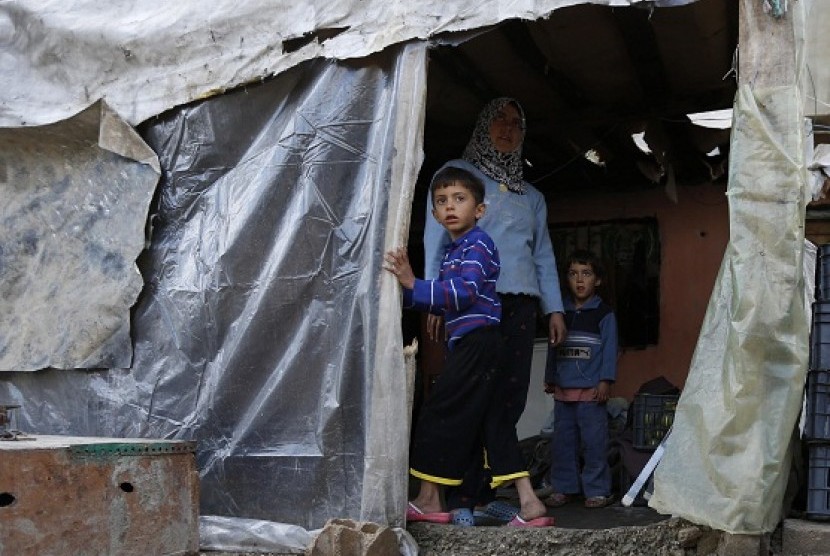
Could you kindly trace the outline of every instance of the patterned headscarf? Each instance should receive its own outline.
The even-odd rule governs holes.
[[[525,194],[525,185],[523,180],[522,151],[522,145],[526,128],[524,110],[514,98],[502,97],[491,101],[484,107],[479,116],[471,138],[465,149],[462,158],[473,164],[487,176],[506,186],[509,190],[519,194]],[[519,146],[515,151],[508,153],[501,153],[493,146],[489,132],[491,123],[499,110],[509,103],[515,104],[522,121],[522,138]]]

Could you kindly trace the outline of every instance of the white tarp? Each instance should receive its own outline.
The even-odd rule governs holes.
[[[34,371],[48,367],[67,368],[129,368],[132,360],[129,312],[144,284],[134,262],[145,246],[145,229],[149,204],[160,174],[156,155],[130,126],[119,119],[106,105],[99,103],[65,122],[34,128],[0,130],[0,263],[0,371]]]
[[[649,506],[730,533],[753,534],[773,532],[781,519],[791,460],[792,443],[800,414],[809,355],[809,292],[805,292],[805,266],[804,214],[811,193],[808,183],[806,134],[800,88],[793,82],[755,87],[749,77],[736,93],[728,183],[730,238],[703,324],[664,457],[655,471],[655,488]]]
[[[485,0],[473,3],[466,0],[304,0],[224,0],[212,2],[181,0],[175,2],[74,0],[39,1],[7,0],[0,7],[0,127],[40,125],[68,118],[102,97],[125,120],[135,125],[170,108],[279,73],[303,61],[319,57],[343,59],[363,57],[397,43],[417,38],[425,39],[440,33],[481,28],[512,18],[535,19],[549,15],[554,9],[585,2],[581,0]],[[593,0],[597,4],[624,6],[644,3],[638,0]],[[654,5],[678,3],[664,0]]]
[[[805,115],[810,116],[830,114],[830,64],[827,57],[830,52],[830,35],[827,31],[830,24],[830,3],[825,0],[801,0],[798,4],[805,12],[805,21],[796,29],[799,34],[803,34],[803,44],[804,70],[801,77],[801,86]]]

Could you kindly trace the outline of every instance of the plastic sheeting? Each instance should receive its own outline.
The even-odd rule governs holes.
[[[103,97],[124,119],[134,125],[169,108],[278,73],[315,57],[342,58],[362,57],[403,41],[484,27],[512,18],[535,19],[548,16],[555,9],[581,3],[585,0],[532,0],[508,3],[488,0],[478,3],[473,10],[465,0],[423,0],[417,3],[383,0],[308,0],[302,3],[284,0],[213,1],[209,11],[199,2],[188,0],[161,4],[147,0],[99,2],[90,0],[39,1],[6,0],[0,4],[0,83],[0,127],[41,125],[66,119]],[[822,63],[830,39],[825,31],[830,10],[825,2],[800,0],[809,5],[810,74],[805,101],[809,108],[825,115],[830,109],[830,96],[827,64]],[[690,0],[593,0],[598,4],[617,6],[674,6],[688,4]]]
[[[582,0],[525,0],[519,1],[483,0],[472,5],[468,0],[310,0],[215,0],[206,10],[204,2],[193,0],[160,3],[154,0],[66,0],[54,1],[5,0],[0,3],[0,101],[0,126],[42,125],[67,118],[102,97],[126,120],[134,125],[173,107],[280,73],[305,61],[320,57],[332,59],[360,58],[412,39],[426,39],[442,33],[462,31],[484,27],[515,18],[532,20],[547,16],[555,9],[586,2]],[[642,0],[593,0],[593,3],[617,6],[650,5]],[[686,1],[660,0],[654,5],[680,5]]]
[[[805,115],[810,116],[825,115],[830,114],[830,65],[827,61],[828,52],[830,52],[830,33],[826,32],[830,24],[830,3],[823,0],[799,0],[799,8],[805,10],[805,15],[803,29],[796,30],[804,36],[804,46],[805,70],[802,75],[801,86],[804,104]]]
[[[671,513],[726,532],[748,534],[771,532],[779,524],[790,466],[791,446],[801,407],[809,353],[809,303],[805,303],[804,256],[804,216],[809,197],[800,95],[797,86],[770,87],[755,91],[746,85],[740,86],[735,103],[728,192],[730,211],[730,239],[703,325],[663,458],[655,473],[655,489],[649,505],[663,513]]]
[[[815,146],[815,150],[812,154],[812,161],[809,166],[810,174],[810,183],[811,199],[816,200],[823,199],[827,192],[825,184],[830,180],[830,145],[826,144],[820,144]]]
[[[469,6],[461,1],[412,4],[315,1],[308,3],[219,3],[206,12],[202,4],[185,1],[161,8],[155,3],[42,2],[5,1],[0,8],[0,65],[0,125],[26,126],[63,119],[104,97],[132,124],[153,117],[144,130],[164,164],[153,245],[142,265],[147,285],[134,317],[136,359],[131,369],[0,374],[0,395],[5,403],[21,403],[18,428],[35,433],[140,436],[198,440],[207,528],[229,544],[296,550],[306,535],[286,523],[310,530],[332,515],[395,524],[403,520],[409,385],[401,364],[398,289],[380,270],[381,250],[404,241],[420,151],[425,83],[423,45],[356,63],[306,62],[318,56],[360,57],[406,38],[480,27],[513,17],[536,18],[573,2],[562,0]],[[666,457],[657,474],[654,507],[734,532],[766,531],[778,510],[787,457],[784,435],[797,408],[807,356],[806,316],[798,306],[799,236],[801,161],[790,145],[776,152],[776,138],[794,133],[769,115],[793,109],[792,90],[756,98],[742,90],[735,128],[745,135],[732,151],[755,155],[730,182],[734,236],[709,309]],[[276,73],[276,80],[155,117],[162,110]],[[256,528],[255,539],[239,538]]]
[[[105,104],[99,103],[63,123],[24,129],[0,129],[0,196],[3,200],[0,221],[0,371],[32,371],[48,367],[129,367],[132,359],[129,312],[144,284],[134,262],[145,245],[146,214],[160,174],[156,157],[130,125],[119,119]]]
[[[142,132],[159,157],[163,173],[153,220],[152,244],[140,263],[146,285],[133,316],[135,355],[131,370],[51,371],[0,374],[0,400],[21,404],[17,426],[26,432],[196,440],[201,483],[201,511],[216,537],[241,546],[296,550],[298,530],[263,523],[251,529],[250,520],[292,524],[308,530],[321,528],[331,516],[402,526],[407,496],[407,467],[412,373],[405,370],[400,320],[400,291],[393,277],[381,269],[383,251],[406,240],[415,180],[421,163],[426,71],[426,45],[417,43],[354,62],[313,61],[293,68],[273,80],[176,110],[152,120]],[[290,538],[258,538],[270,531],[272,536],[290,529]],[[246,520],[234,527],[234,517]]]
[[[300,527],[287,524],[237,518],[232,519],[213,516],[203,516],[200,520],[200,549],[204,551],[217,551],[246,553],[280,550],[280,554],[304,554],[321,530],[308,531]],[[400,556],[417,556],[419,552],[417,542],[407,530],[401,527],[393,527],[393,532],[398,536],[398,547]],[[274,539],[281,539],[279,546],[275,545]]]

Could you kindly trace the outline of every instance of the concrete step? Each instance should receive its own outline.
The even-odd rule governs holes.
[[[830,522],[787,518],[783,521],[782,530],[782,553],[786,555],[827,555],[830,551]]]

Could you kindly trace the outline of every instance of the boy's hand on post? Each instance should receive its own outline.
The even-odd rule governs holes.
[[[556,346],[560,344],[565,340],[567,333],[563,313],[555,312],[550,315],[549,324],[549,340],[552,345]]]
[[[408,259],[408,255],[405,247],[400,247],[396,249],[388,251],[385,257],[386,264],[384,266],[385,269],[395,275],[401,285],[409,290],[414,288],[415,277]]]

